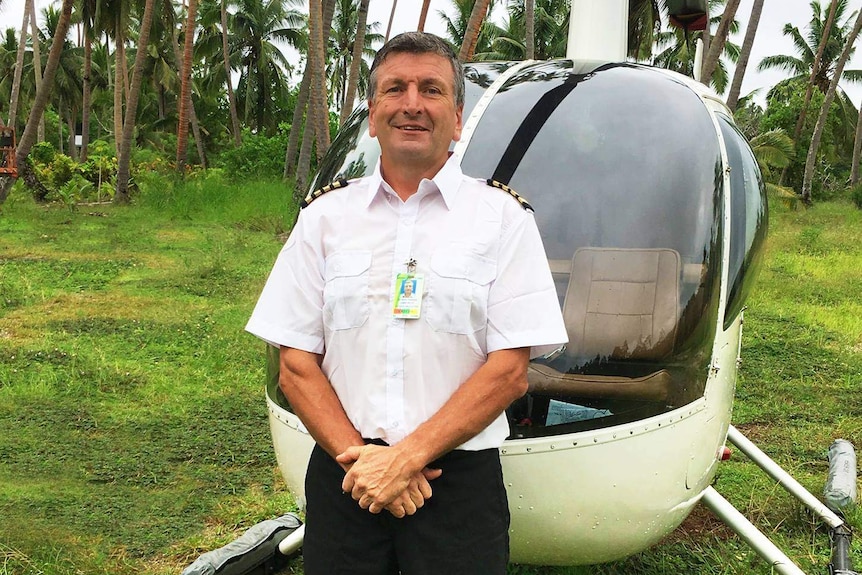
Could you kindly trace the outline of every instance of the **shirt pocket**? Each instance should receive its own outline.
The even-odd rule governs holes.
[[[427,323],[437,331],[459,334],[471,334],[485,328],[487,323],[487,309],[490,286],[496,275],[496,262],[487,258],[471,252],[464,252],[463,246],[449,246],[433,254],[431,262],[425,316]]]
[[[323,303],[323,320],[326,327],[332,330],[343,330],[362,326],[370,315],[369,290],[369,277],[372,255],[371,251],[342,251],[331,255],[325,259]]]

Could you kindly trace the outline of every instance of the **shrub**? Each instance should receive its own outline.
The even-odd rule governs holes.
[[[280,131],[278,135],[271,137],[258,134],[244,133],[242,146],[227,150],[221,154],[220,162],[226,172],[234,181],[246,179],[250,177],[259,178],[280,178],[283,172],[284,159],[287,142],[286,132]]]

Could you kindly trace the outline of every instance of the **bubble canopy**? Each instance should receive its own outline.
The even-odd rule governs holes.
[[[479,104],[485,109],[463,154],[462,165],[465,174],[502,181],[516,190],[532,204],[554,278],[571,342],[552,356],[530,362],[530,392],[508,409],[513,439],[566,433],[619,425],[681,407],[703,395],[717,322],[723,178],[720,140],[712,114],[697,94],[682,81],[663,71],[634,64],[589,64],[562,60],[527,64],[493,62],[468,64],[464,122],[490,86],[499,89]],[[379,154],[378,143],[367,134],[367,108],[363,105],[352,114],[321,163],[315,186],[341,177],[352,178],[372,173]]]

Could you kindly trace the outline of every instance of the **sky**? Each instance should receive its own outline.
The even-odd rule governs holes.
[[[742,88],[742,96],[756,89],[761,89],[756,98],[761,103],[769,87],[786,77],[785,73],[775,70],[757,73],[756,66],[764,56],[779,54],[796,55],[790,38],[782,34],[783,25],[788,22],[800,28],[803,34],[807,34],[807,25],[811,15],[810,0],[766,0]],[[421,4],[420,0],[399,0],[392,27],[392,34],[415,29],[418,22]],[[10,27],[21,28],[24,0],[3,0],[0,4],[0,30]],[[381,34],[385,33],[394,0],[370,0],[369,22],[380,22],[379,30]],[[432,0],[425,30],[443,35],[445,28],[437,13],[441,10],[454,13],[450,0]],[[753,0],[742,0],[735,18],[741,23],[739,32],[730,39],[741,45],[750,15]],[[842,82],[842,86],[857,106],[862,102],[862,87]],[[858,49],[853,59],[847,65],[847,69],[862,69],[862,49]],[[505,16],[505,0],[497,0],[498,5],[491,17],[500,22]],[[36,0],[37,11],[50,4],[50,0]],[[287,57],[291,59],[296,58],[295,52]]]

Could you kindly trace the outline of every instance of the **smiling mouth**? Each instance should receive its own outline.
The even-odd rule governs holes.
[[[417,132],[428,131],[428,129],[420,126],[397,126],[396,128],[403,131]]]

